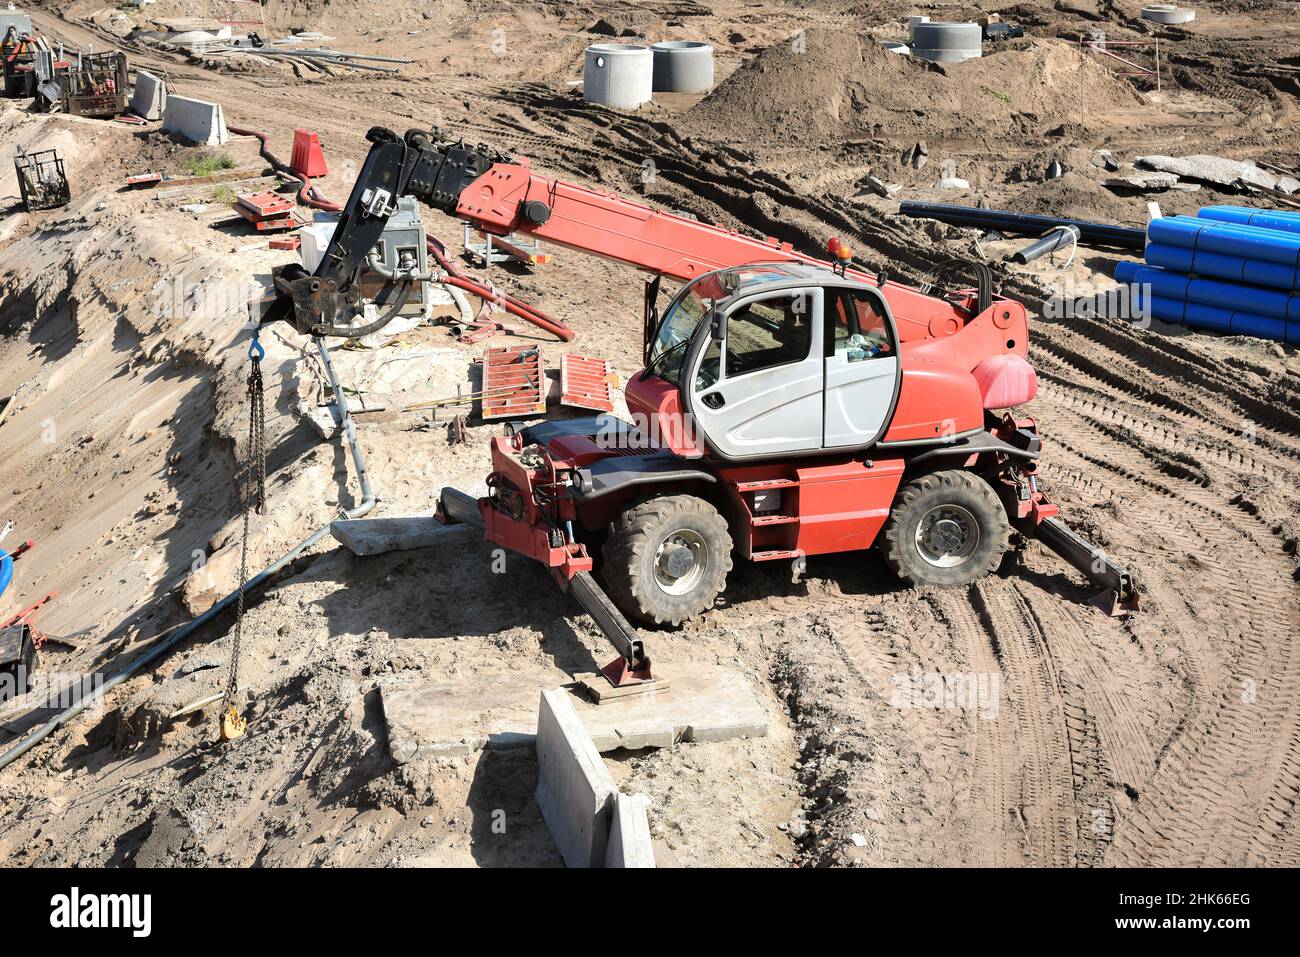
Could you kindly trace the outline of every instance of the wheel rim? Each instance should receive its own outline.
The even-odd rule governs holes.
[[[693,590],[703,578],[708,558],[708,548],[703,536],[690,529],[680,529],[666,536],[657,549],[655,559],[655,579],[660,589],[671,595],[683,595]]]
[[[962,506],[951,504],[944,504],[931,509],[921,518],[916,531],[916,546],[923,560],[935,567],[948,568],[957,566],[968,560],[978,547],[980,539],[980,528],[973,514]]]

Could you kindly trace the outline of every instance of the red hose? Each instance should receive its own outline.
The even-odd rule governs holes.
[[[229,132],[239,135],[253,136],[259,140],[259,154],[278,172],[298,181],[301,185],[297,195],[297,200],[308,207],[330,212],[342,212],[342,206],[319,195],[311,179],[287,166],[271,153],[268,146],[268,138],[266,134],[258,131],[228,125]]]
[[[485,283],[469,275],[459,263],[447,255],[440,241],[430,237],[427,243],[428,250],[434,257],[438,264],[448,275],[447,283],[472,292],[487,302],[498,304],[514,315],[556,336],[564,341],[573,341],[575,333],[564,324],[529,304],[507,293],[496,291]]]
[[[485,286],[471,279],[448,275],[444,281],[448,284],[471,292],[488,302],[499,304],[508,312],[550,333],[563,341],[572,341],[575,337],[573,330],[558,324],[531,311],[524,304],[514,302],[504,298]]]

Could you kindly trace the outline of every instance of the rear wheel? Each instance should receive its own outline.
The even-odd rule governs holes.
[[[710,608],[724,587],[731,564],[732,543],[726,522],[711,504],[692,495],[673,495],[649,499],[628,509],[613,522],[603,550],[603,574],[610,595],[625,613],[646,622],[677,625]]]
[[[949,470],[923,475],[906,483],[896,500],[882,533],[882,547],[887,565],[910,585],[957,586],[982,578],[998,566],[1009,544],[1010,527],[1004,508],[993,488],[980,477],[965,471]]]

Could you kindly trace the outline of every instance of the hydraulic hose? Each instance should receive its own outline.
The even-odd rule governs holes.
[[[406,303],[412,281],[407,277],[400,282],[396,298],[386,311],[373,322],[360,327],[346,326],[317,326],[314,334],[318,336],[328,336],[352,338],[361,338],[381,330],[395,318]]]
[[[164,656],[191,635],[211,621],[237,601],[240,591],[237,587],[200,615],[180,627],[168,638],[109,678],[98,688],[55,716],[23,738],[20,742],[0,756],[0,770],[10,764],[106,694]],[[350,448],[363,498],[357,506],[342,513],[345,519],[360,518],[372,510],[377,502],[356,436],[355,426],[349,412],[345,395],[339,383],[323,341],[318,336],[317,345],[332,388],[335,408],[343,425],[343,435]],[[281,570],[328,535],[330,526],[326,524],[317,529],[245,583],[243,590],[246,597],[259,591]]]

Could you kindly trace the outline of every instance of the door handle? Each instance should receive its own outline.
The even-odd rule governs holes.
[[[720,393],[714,392],[702,397],[701,401],[707,406],[712,409],[721,409],[725,404],[725,399]]]

